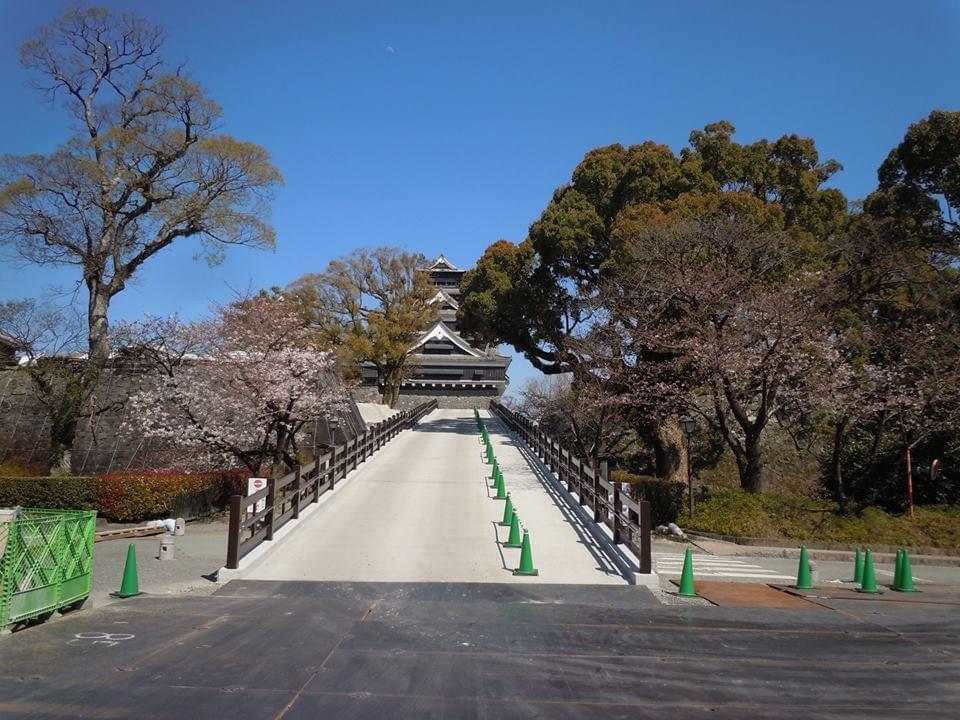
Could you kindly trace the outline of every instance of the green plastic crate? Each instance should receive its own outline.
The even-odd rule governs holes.
[[[89,596],[92,584],[94,539],[96,512],[32,509],[24,509],[17,520],[1,523],[0,534],[6,534],[6,546],[0,559],[0,630],[12,624],[40,617],[83,600]]]

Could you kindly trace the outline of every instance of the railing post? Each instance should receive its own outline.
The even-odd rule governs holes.
[[[622,533],[622,512],[623,508],[622,499],[622,483],[618,482],[613,482],[613,493],[614,497],[613,504],[613,539],[615,544],[620,544],[623,542]]]
[[[330,452],[330,491],[334,490],[337,478],[337,447],[336,444],[329,446]]]
[[[602,522],[602,516],[600,499],[602,472],[600,465],[594,465],[593,468],[594,473],[593,492],[593,518],[595,522],[600,523]]]
[[[264,540],[272,540],[273,538],[276,513],[275,503],[276,497],[276,482],[275,478],[271,476],[268,480],[268,493],[266,498],[267,510],[267,532]]]
[[[294,487],[293,510],[292,519],[299,519],[300,507],[300,498],[302,486],[301,464],[297,464],[294,471],[295,472]]]
[[[230,499],[230,513],[228,531],[228,541],[226,565],[227,569],[237,569],[239,561],[240,527],[241,521],[241,510],[242,496],[238,495],[233,495]]]
[[[320,486],[322,482],[320,463],[319,455],[314,454],[313,459],[315,480],[312,503],[318,502],[320,493]]]
[[[640,572],[644,574],[650,574],[652,569],[651,552],[651,507],[649,501],[640,501]]]
[[[586,483],[586,476],[585,463],[583,459],[579,459],[578,483],[577,484],[578,501],[581,506],[586,505],[586,495],[585,491]]]

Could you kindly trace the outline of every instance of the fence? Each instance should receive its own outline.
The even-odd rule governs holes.
[[[379,423],[370,426],[363,432],[341,445],[328,446],[323,454],[317,454],[309,464],[295,467],[293,472],[279,479],[269,478],[266,488],[245,497],[238,495],[231,496],[226,568],[238,569],[240,559],[262,543],[273,539],[274,533],[290,521],[297,519],[303,506],[317,501],[323,493],[334,490],[337,481],[345,477],[403,430],[413,427],[423,417],[437,407],[437,400],[431,400],[409,410],[402,411]],[[257,512],[256,508],[261,502],[264,506]]]
[[[568,491],[577,494],[580,504],[592,511],[594,521],[611,529],[614,543],[626,545],[639,559],[639,572],[645,574],[651,573],[651,520],[650,503],[646,501],[636,501],[624,492],[623,483],[610,481],[600,467],[591,467],[589,463],[577,457],[540,429],[538,425],[524,415],[510,410],[497,401],[492,401],[490,407],[530,448],[566,486]]]
[[[5,539],[5,548],[0,547],[0,630],[11,624],[40,617],[83,600],[89,596],[92,583],[94,534],[96,513],[92,511],[76,511],[24,509],[18,519],[0,523],[0,540]]]

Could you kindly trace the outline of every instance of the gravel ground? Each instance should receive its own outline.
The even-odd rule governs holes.
[[[217,585],[205,576],[215,572],[223,565],[226,553],[227,524],[224,518],[212,521],[200,521],[187,524],[185,536],[175,537],[175,559],[161,562],[158,558],[160,542],[164,534],[135,539],[122,539],[99,542],[94,545],[94,577],[91,598],[93,606],[97,607],[117,601],[108,594],[119,590],[128,547],[132,542],[136,548],[139,583],[141,592],[155,595],[190,594],[208,594],[217,590]],[[101,526],[98,530],[107,529]]]

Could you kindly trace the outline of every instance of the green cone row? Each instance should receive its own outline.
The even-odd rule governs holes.
[[[898,552],[894,582],[892,589],[899,592],[917,592],[913,582],[911,565],[908,552],[905,548]]]

